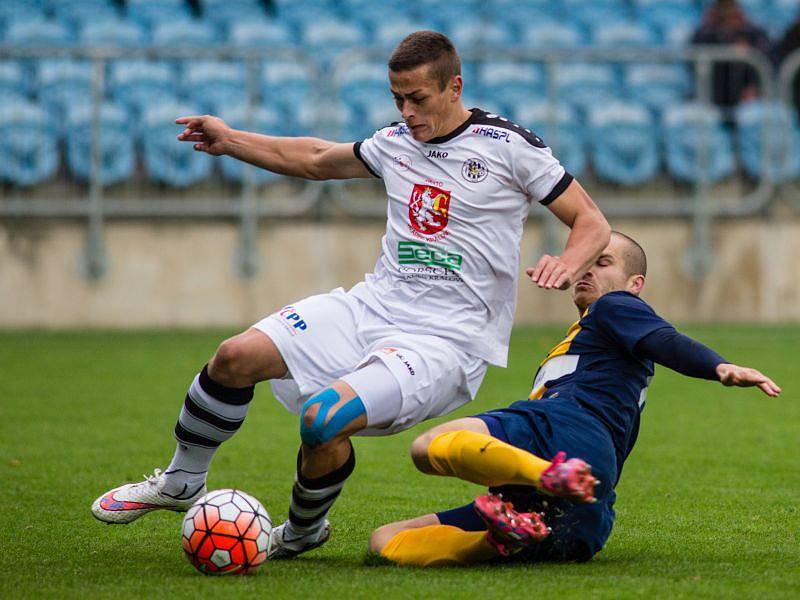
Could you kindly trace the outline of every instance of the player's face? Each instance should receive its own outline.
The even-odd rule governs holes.
[[[627,274],[624,259],[625,241],[617,236],[612,235],[610,242],[589,270],[573,287],[573,301],[581,312],[600,297],[612,291],[629,290],[632,278]]]
[[[453,114],[460,108],[461,77],[456,75],[451,83],[442,90],[438,81],[429,74],[429,65],[423,65],[412,70],[399,72],[389,71],[390,88],[397,107],[415,140],[423,142],[448,133],[459,124],[452,125]]]

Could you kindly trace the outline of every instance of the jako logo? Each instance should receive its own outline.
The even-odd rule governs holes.
[[[448,154],[448,152],[444,151],[433,150],[429,150],[427,156],[429,158],[435,158],[442,159],[447,158]]]
[[[303,331],[307,329],[307,324],[303,321],[299,315],[292,306],[286,306],[278,313],[281,317],[290,322],[295,329],[298,329]]]

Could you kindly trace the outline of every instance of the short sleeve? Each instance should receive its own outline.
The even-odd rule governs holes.
[[[374,176],[380,178],[382,177],[381,160],[381,151],[378,144],[380,130],[371,137],[361,142],[356,142],[353,147],[354,154],[365,166],[370,173]]]
[[[603,296],[594,303],[591,310],[598,328],[616,343],[623,347],[627,352],[633,354],[636,344],[645,337],[656,330],[672,326],[661,317],[643,300],[626,292],[613,292]]]
[[[519,142],[514,149],[515,154],[513,158],[515,179],[520,188],[532,199],[546,206],[561,195],[573,180],[573,178],[553,155],[551,149],[543,144],[535,144],[521,137]],[[540,137],[535,139],[541,142]]]

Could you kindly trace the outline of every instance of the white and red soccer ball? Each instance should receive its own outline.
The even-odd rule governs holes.
[[[260,502],[250,495],[238,490],[223,489],[210,492],[198,500],[186,513],[182,527],[182,545],[188,559],[200,572],[211,575],[244,574],[250,572],[266,561],[270,548],[272,529],[271,519]]]

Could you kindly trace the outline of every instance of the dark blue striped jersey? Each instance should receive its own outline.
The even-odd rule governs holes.
[[[604,295],[591,305],[579,320],[569,328],[566,338],[549,352],[537,371],[530,399],[569,397],[574,399],[608,428],[613,439],[619,470],[631,450],[638,434],[640,414],[644,407],[647,388],[654,373],[653,361],[637,355],[636,344],[653,331],[672,326],[656,314],[645,301],[625,291],[616,291]]]

